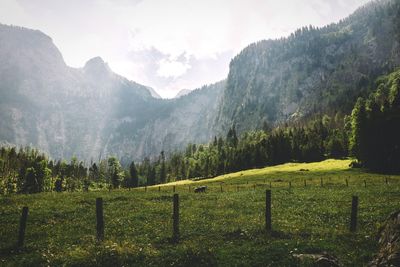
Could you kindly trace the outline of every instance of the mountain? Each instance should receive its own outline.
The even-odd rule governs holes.
[[[153,97],[156,98],[161,99],[161,97],[153,88],[149,87],[147,87],[147,88],[150,92]]]
[[[151,88],[128,80],[114,73],[100,57],[89,60],[82,69],[68,67],[50,37],[39,31],[0,24],[0,142],[21,145],[31,145],[49,153],[54,158],[69,158],[73,155],[88,160],[115,154],[126,162],[133,159],[140,160],[147,156],[157,156],[162,150],[169,151],[182,148],[188,143],[207,143],[214,135],[225,135],[228,129],[234,124],[239,132],[260,128],[266,122],[271,125],[307,119],[317,113],[349,113],[358,96],[366,96],[370,92],[376,78],[391,71],[400,66],[400,2],[395,0],[384,0],[368,4],[338,23],[321,28],[303,27],[286,38],[261,41],[248,46],[232,59],[227,80],[194,90],[188,94],[174,99],[161,99]]]
[[[138,159],[142,159],[146,156],[153,156],[158,154],[162,151],[172,151],[176,149],[181,149],[188,143],[204,143],[209,141],[213,136],[213,126],[217,112],[220,98],[225,87],[225,81],[221,81],[192,91],[190,94],[183,96],[178,99],[152,99],[144,105],[138,114],[131,102],[131,98],[126,98],[121,104],[118,109],[118,118],[126,118],[115,127],[105,148],[106,150],[118,154],[124,163],[131,159],[133,154]]]
[[[180,98],[182,96],[189,94],[192,90],[187,89],[183,89],[179,91],[174,98]]]
[[[312,116],[316,113],[331,113],[338,112],[349,113],[357,97],[368,93],[376,78],[393,70],[400,65],[400,4],[398,0],[372,2],[359,9],[352,15],[336,24],[332,24],[322,28],[304,27],[296,31],[288,37],[277,40],[265,40],[250,45],[238,54],[231,62],[226,87],[223,94],[215,125],[219,133],[234,123],[240,132],[262,127],[263,121],[273,125],[289,121],[294,121]]]
[[[39,31],[19,27],[0,25],[0,141],[3,143],[35,146],[48,153],[54,158],[69,158],[74,155],[82,159],[93,160],[109,155],[115,155],[138,159],[159,153],[163,148],[171,149],[190,141],[206,141],[211,137],[206,125],[211,125],[214,119],[210,114],[215,108],[218,92],[222,92],[221,85],[214,85],[178,101],[161,99],[153,97],[154,91],[150,88],[128,80],[112,72],[108,65],[99,56],[90,60],[80,69],[68,67],[65,63],[60,52],[54,45],[51,38]],[[188,129],[197,129],[199,133],[190,133]]]

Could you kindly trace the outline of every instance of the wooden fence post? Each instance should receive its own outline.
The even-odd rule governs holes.
[[[265,225],[267,233],[272,231],[271,214],[271,190],[266,190],[266,204],[265,217],[265,221],[266,225]]]
[[[102,241],[104,238],[104,227],[103,208],[103,199],[101,198],[96,198],[96,219],[97,223],[96,227],[97,233],[97,237],[98,241]]]
[[[159,185],[158,189],[159,193],[161,191],[161,187]]]
[[[173,186],[173,193],[177,192],[176,191],[176,187],[174,186]]]
[[[17,246],[19,248],[23,247],[25,235],[26,226],[27,222],[28,212],[28,207],[23,207],[22,210],[21,219],[20,217],[19,233],[18,237]]]
[[[352,199],[352,208],[351,213],[350,230],[351,232],[355,232],[357,228],[357,222],[358,204],[358,196],[353,196]]]
[[[178,194],[174,194],[173,197],[173,240],[174,242],[178,242],[179,240],[179,196]]]
[[[347,188],[349,186],[348,179],[345,179],[346,185]]]

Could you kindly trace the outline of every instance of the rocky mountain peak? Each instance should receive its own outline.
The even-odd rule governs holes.
[[[95,57],[87,61],[83,69],[84,69],[85,73],[97,75],[102,76],[100,75],[112,73],[111,72],[111,70],[107,63],[100,57]]]

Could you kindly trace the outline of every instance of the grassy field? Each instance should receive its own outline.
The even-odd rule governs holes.
[[[363,266],[372,258],[377,249],[376,235],[381,224],[390,213],[400,209],[400,176],[389,176],[367,173],[359,169],[349,169],[349,160],[328,160],[320,163],[300,164],[289,164],[261,169],[245,171],[196,182],[182,181],[158,187],[139,188],[131,191],[123,190],[82,193],[47,193],[31,195],[0,196],[0,266],[216,266],[292,266],[307,265],[296,260],[292,254],[326,252],[337,257],[343,266]],[[173,185],[180,196],[180,224],[181,240],[177,245],[172,242],[172,195]],[[104,198],[105,238],[103,242],[96,242],[95,200],[98,196]],[[21,250],[13,249],[16,241],[21,208],[28,205],[29,209],[25,248]],[[348,232],[352,195],[359,195],[359,227],[356,233]],[[274,232],[270,234],[265,233],[265,190],[270,188],[270,182],[272,187],[272,225]],[[193,188],[198,185],[208,185],[208,191],[204,194],[193,194]]]

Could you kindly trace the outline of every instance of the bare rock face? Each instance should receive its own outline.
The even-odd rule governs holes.
[[[373,260],[368,266],[374,267],[387,266],[400,266],[400,210],[391,214],[387,220],[385,224],[381,229],[379,233],[379,242],[380,248],[378,253]]]

